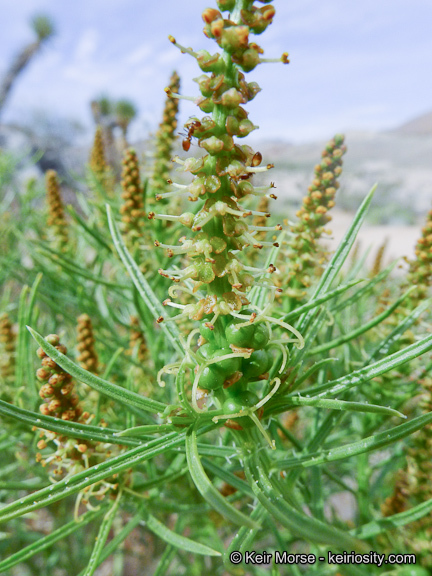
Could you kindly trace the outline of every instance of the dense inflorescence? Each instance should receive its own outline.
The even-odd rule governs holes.
[[[78,334],[77,339],[77,348],[79,352],[78,360],[83,368],[94,374],[97,374],[99,365],[98,355],[95,349],[95,340],[91,318],[86,314],[82,314],[77,319],[77,330]]]
[[[432,209],[428,214],[425,225],[422,230],[422,235],[418,240],[415,252],[416,258],[411,261],[408,276],[408,281],[417,288],[411,298],[414,304],[418,304],[423,299],[427,296],[432,280]]]
[[[37,453],[36,460],[44,466],[49,466],[54,474],[53,481],[75,474],[105,460],[115,453],[119,453],[119,447],[108,444],[86,440],[79,440],[48,430],[42,430],[39,435],[38,448],[41,452]],[[71,375],[64,370],[39,347],[37,354],[42,362],[42,367],[37,370],[37,378],[42,385],[38,395],[44,400],[39,409],[42,414],[68,421],[84,424],[90,424],[94,416],[83,410]],[[117,489],[118,483],[116,478],[111,478],[86,488],[79,494],[76,511],[80,502],[88,505],[90,497],[94,497],[98,500],[102,499],[108,491]],[[53,345],[62,355],[67,353],[66,347],[61,343],[58,335],[52,334],[45,338],[49,344]]]
[[[129,345],[128,354],[132,355],[136,353],[138,361],[143,364],[148,360],[148,350],[146,342],[145,337],[140,327],[138,318],[135,316],[130,317],[130,338]]]
[[[125,153],[122,163],[123,167],[121,182],[123,190],[122,197],[124,201],[121,207],[122,219],[124,226],[124,232],[128,245],[131,247],[135,246],[137,242],[143,235],[143,226],[145,217],[143,199],[143,193],[140,175],[139,164],[135,150],[129,148]]]
[[[298,220],[292,227],[293,238],[288,242],[288,274],[284,274],[281,280],[283,287],[288,286],[290,296],[301,299],[305,294],[305,289],[310,286],[315,269],[323,263],[324,259],[320,253],[318,242],[325,231],[325,225],[332,219],[328,212],[335,204],[334,198],[339,185],[338,179],[342,172],[342,157],[345,153],[344,136],[338,134],[327,145],[322,154],[322,161],[314,167],[315,177],[308,189],[308,194],[304,197],[302,206],[296,215]]]
[[[52,239],[55,245],[63,252],[68,250],[69,237],[68,232],[68,226],[65,215],[57,173],[53,170],[48,170],[46,173],[46,188],[49,213],[47,223],[52,232]]]
[[[42,367],[37,370],[37,378],[42,384],[39,395],[44,401],[40,406],[40,410],[42,414],[52,416],[66,420],[77,421],[82,413],[78,396],[75,392],[72,376],[66,372],[39,347],[37,353],[42,362]],[[46,340],[56,348],[61,354],[66,354],[67,350],[65,346],[61,344],[58,336],[53,334],[46,337]]]
[[[187,255],[189,262],[185,268],[162,269],[158,272],[175,283],[186,282],[186,287],[172,287],[164,304],[182,309],[174,321],[193,320],[200,322],[199,348],[193,355],[196,363],[193,378],[192,403],[197,411],[196,396],[197,388],[214,391],[226,413],[237,413],[255,406],[259,398],[248,389],[249,382],[268,379],[268,371],[273,362],[270,322],[275,321],[269,315],[276,288],[265,276],[276,271],[275,267],[256,268],[243,263],[242,252],[248,249],[278,246],[277,240],[262,240],[264,233],[280,231],[282,226],[268,227],[254,224],[249,218],[268,218],[270,213],[242,208],[244,198],[274,198],[273,183],[263,186],[253,186],[253,174],[270,170],[273,164],[262,165],[262,155],[240,141],[256,129],[243,106],[255,98],[261,88],[254,82],[247,82],[245,75],[262,62],[275,61],[288,63],[287,53],[275,60],[264,60],[262,48],[250,39],[250,34],[261,34],[272,21],[276,9],[268,5],[256,9],[252,0],[244,2],[240,11],[238,2],[219,2],[220,9],[232,12],[227,18],[214,8],[203,11],[204,33],[222,48],[222,53],[211,54],[204,50],[196,52],[179,44],[170,36],[170,41],[183,52],[195,58],[203,73],[196,79],[201,95],[195,101],[205,116],[190,118],[185,125],[186,137],[183,141],[183,150],[188,153],[192,140],[206,153],[200,157],[174,158],[180,170],[192,174],[192,181],[185,185],[168,180],[175,191],[158,194],[156,200],[184,195],[192,202],[200,202],[197,210],[179,215],[149,213],[149,218],[179,222],[191,231],[180,239],[180,245],[168,245],[156,240],[156,246],[165,248],[168,256]],[[251,305],[247,295],[252,286],[262,286],[267,290],[268,304],[264,310]],[[172,298],[186,293],[196,302],[186,305],[172,302]],[[290,326],[276,322],[296,334],[295,344],[301,345],[301,336]],[[239,418],[234,425],[240,429],[248,424],[248,418]],[[167,93],[176,100],[180,97],[168,88]],[[187,287],[192,282],[193,290]]]
[[[1,357],[0,372],[2,379],[6,382],[13,380],[15,372],[15,359],[16,337],[13,331],[11,322],[8,313],[3,313],[0,317],[0,333]]]
[[[171,159],[172,151],[176,138],[178,106],[178,99],[173,98],[168,96],[166,99],[162,121],[156,134],[154,167],[151,179],[151,188],[155,195],[157,195],[167,191],[167,181],[169,178],[171,167]],[[171,77],[168,89],[170,94],[178,94],[180,87],[180,78],[175,71]]]
[[[89,166],[98,183],[104,187],[108,187],[110,180],[110,173],[106,158],[102,127],[98,125],[95,131],[93,144],[90,155],[89,162]]]

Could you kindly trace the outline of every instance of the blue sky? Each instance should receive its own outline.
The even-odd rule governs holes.
[[[392,128],[418,115],[432,110],[432,2],[428,0],[364,0],[357,2],[342,0],[275,0],[276,16],[273,24],[257,41],[264,48],[266,57],[279,56],[284,50],[290,53],[291,65],[273,64],[261,65],[247,76],[257,81],[263,90],[249,106],[250,118],[260,126],[260,136],[299,142],[331,137],[334,133],[352,129],[373,130]],[[5,110],[4,120],[20,120],[29,110],[44,109],[63,117],[74,118],[91,127],[89,101],[102,93],[133,100],[141,113],[133,128],[136,137],[157,128],[165,95],[163,90],[173,69],[177,69],[182,79],[182,94],[197,95],[197,86],[191,80],[200,73],[193,59],[180,53],[167,39],[169,33],[184,45],[216,51],[217,46],[202,35],[201,11],[206,7],[215,5],[211,0],[19,0],[0,0],[0,76],[4,73],[11,58],[32,37],[28,24],[29,17],[37,13],[47,13],[55,21],[57,35],[34,60],[18,81]],[[182,102],[182,120],[197,112],[192,103]]]

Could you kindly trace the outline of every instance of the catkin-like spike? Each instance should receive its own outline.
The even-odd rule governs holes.
[[[130,335],[130,340],[128,354],[133,355],[136,350],[138,361],[143,364],[144,364],[148,358],[148,350],[144,334],[143,333],[140,328],[138,318],[135,316],[131,316],[130,321],[131,326]]]
[[[88,440],[76,439],[43,429],[39,434],[40,439],[37,445],[40,451],[36,455],[36,461],[41,463],[44,467],[48,465],[52,470],[51,481],[81,472],[121,452],[121,447]],[[78,395],[74,392],[74,383],[71,375],[64,370],[39,347],[37,354],[42,362],[42,367],[36,371],[37,378],[42,385],[39,394],[45,402],[39,407],[42,414],[83,424],[89,424],[94,417],[87,412],[83,412]],[[89,499],[102,500],[108,492],[117,490],[119,481],[116,475],[83,489],[78,496],[77,504],[81,502],[93,509]],[[62,354],[67,354],[67,348],[61,344],[59,336],[54,333],[44,338]],[[80,317],[83,326],[88,326],[87,318],[85,314]]]
[[[95,341],[92,323],[90,317],[86,314],[82,314],[77,319],[77,330],[78,334],[77,341],[77,348],[79,352],[78,360],[83,368],[92,373],[97,375],[99,362],[97,353],[95,349]]]
[[[335,204],[334,198],[339,185],[338,179],[342,171],[342,157],[346,151],[343,135],[336,135],[333,140],[328,143],[322,154],[322,162],[315,166],[315,177],[308,189],[308,193],[303,200],[303,205],[297,213],[298,221],[292,228],[294,236],[289,243],[289,265],[287,282],[290,287],[293,297],[301,297],[303,289],[309,286],[315,269],[320,266],[322,257],[318,243],[324,231],[324,226],[332,219],[328,212]]]
[[[106,191],[111,192],[113,185],[113,175],[106,158],[106,155],[104,139],[104,131],[101,125],[98,125],[95,131],[93,144],[89,159],[89,167],[95,178],[98,185],[102,186]]]
[[[52,231],[53,240],[57,247],[63,252],[67,251],[69,242],[68,225],[65,216],[63,203],[57,173],[53,170],[48,170],[46,173],[46,188],[49,213],[47,221],[47,225]]]
[[[155,146],[156,150],[154,167],[151,179],[151,188],[155,195],[163,193],[167,191],[167,180],[169,179],[173,146],[176,140],[177,118],[179,104],[179,100],[168,96],[165,102],[162,121],[156,134],[156,141]],[[171,77],[169,85],[170,93],[177,94],[180,87],[180,78],[175,71]]]
[[[42,385],[38,395],[45,401],[40,406],[40,410],[42,414],[60,418],[64,420],[77,421],[82,413],[78,396],[74,391],[74,384],[71,375],[65,371],[40,348],[36,352],[42,362],[42,367],[37,370],[36,374],[38,379]],[[63,354],[67,353],[66,347],[60,343],[60,337],[54,333],[45,338],[47,342],[54,346],[57,350]]]
[[[409,269],[408,278],[409,283],[418,287],[411,296],[411,300],[413,307],[419,304],[421,300],[426,297],[432,282],[432,209],[428,214],[424,228],[422,230],[422,234],[417,243],[415,252],[416,258],[411,261]]]
[[[94,139],[89,161],[89,165],[93,172],[97,176],[101,179],[104,179],[108,168],[105,155],[102,127],[98,125],[95,131]]]
[[[384,254],[384,253],[386,249],[388,241],[387,237],[378,249],[375,256],[374,262],[371,269],[370,276],[374,277],[379,274],[380,271],[381,273]]]
[[[2,351],[2,362],[0,368],[1,377],[6,381],[10,381],[14,376],[15,370],[15,359],[16,337],[12,329],[12,325],[8,313],[3,313],[0,317],[0,340]]]
[[[124,224],[124,233],[127,241],[130,247],[134,246],[139,239],[143,236],[144,220],[146,216],[144,211],[143,198],[143,192],[140,177],[140,173],[138,159],[135,150],[129,148],[125,153],[122,163],[123,167],[121,184],[123,189],[122,197],[124,202],[120,210],[122,215],[122,220]]]

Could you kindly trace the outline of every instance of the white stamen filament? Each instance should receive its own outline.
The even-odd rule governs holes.
[[[181,363],[177,362],[178,363],[172,363],[165,366],[160,370],[159,371],[157,375],[157,381],[160,387],[165,387],[165,383],[162,379],[162,375],[165,374],[173,374],[177,372],[180,367]]]

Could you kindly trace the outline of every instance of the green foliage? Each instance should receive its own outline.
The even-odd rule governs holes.
[[[140,573],[163,574],[302,574],[304,566],[262,566],[231,563],[233,551],[304,552],[326,557],[327,552],[415,553],[420,569],[431,570],[432,492],[421,488],[431,459],[432,404],[429,264],[430,216],[407,276],[394,274],[395,264],[371,277],[362,257],[350,263],[350,253],[374,196],[375,188],[367,194],[335,254],[326,255],[319,244],[325,210],[332,207],[336,178],[340,173],[343,138],[338,135],[324,155],[338,153],[315,172],[316,180],[296,224],[289,224],[292,234],[256,208],[257,196],[271,206],[273,185],[254,186],[253,174],[271,170],[272,164],[262,165],[261,154],[240,142],[255,128],[243,106],[258,94],[259,87],[244,76],[266,60],[249,35],[263,33],[275,15],[270,1],[255,7],[253,0],[218,0],[218,9],[231,11],[230,17],[210,8],[204,11],[205,33],[219,45],[219,55],[174,45],[195,59],[202,73],[198,78],[200,115],[189,119],[177,164],[189,175],[188,182],[141,180],[139,156],[128,150],[121,186],[88,171],[86,182],[76,186],[74,203],[57,223],[59,236],[67,225],[59,245],[47,233],[47,206],[38,182],[16,192],[12,186],[15,162],[5,154],[0,155],[1,208],[0,319],[1,398],[0,522],[6,523],[0,542],[0,572],[42,575],[92,575],[106,561],[112,574],[128,576],[130,558],[138,558]],[[166,105],[153,166],[168,170],[166,154],[171,150],[178,100],[178,76],[167,93],[177,106]],[[378,566],[331,565],[319,562],[307,566],[307,574],[350,575],[382,574]],[[407,574],[407,567],[386,565],[387,575]],[[114,114],[114,108],[99,100],[99,114]],[[190,155],[192,141],[205,151],[198,159]],[[341,514],[340,501],[349,496],[350,506]],[[276,61],[289,63],[286,53]]]
[[[51,37],[55,34],[55,27],[51,18],[45,15],[37,15],[32,18],[31,23],[31,27],[35,32],[37,36],[39,41],[44,41]]]

